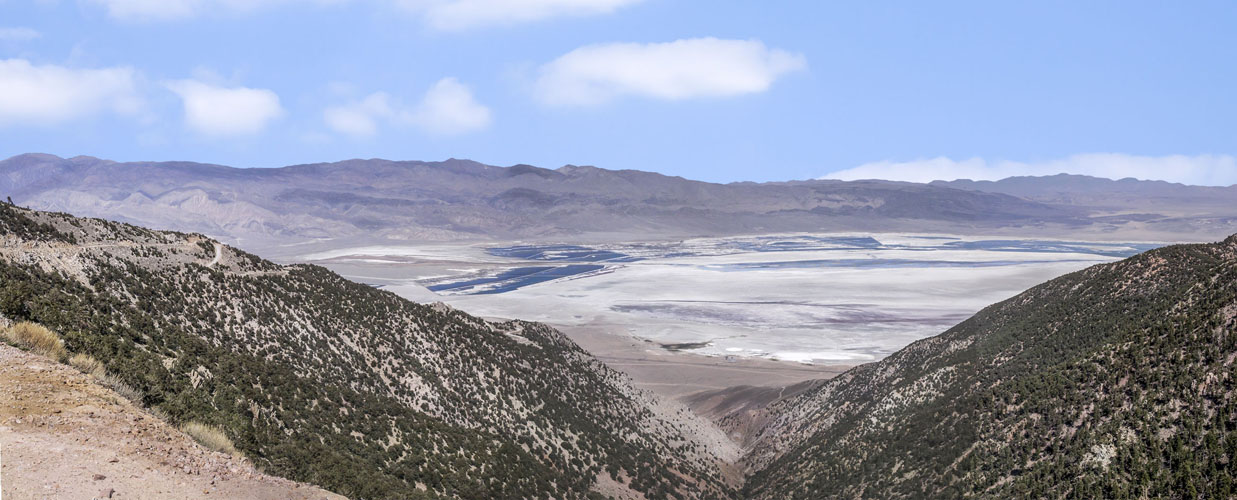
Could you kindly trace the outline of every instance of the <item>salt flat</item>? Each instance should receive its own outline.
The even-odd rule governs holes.
[[[847,365],[877,360],[918,339],[941,332],[983,308],[1056,276],[1137,253],[1158,245],[881,234],[802,234],[581,245],[510,242],[506,244],[468,245],[378,246],[335,250],[301,257],[327,266],[355,280],[378,286],[416,301],[441,301],[478,316],[539,320],[572,332],[616,336],[650,357],[688,353],[737,362],[762,359],[817,365]]]

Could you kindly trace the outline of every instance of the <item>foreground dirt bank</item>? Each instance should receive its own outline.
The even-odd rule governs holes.
[[[56,498],[169,499],[339,499],[344,498],[311,486],[261,474],[246,461],[206,449],[187,436],[66,365],[0,343],[0,475],[4,500]]]

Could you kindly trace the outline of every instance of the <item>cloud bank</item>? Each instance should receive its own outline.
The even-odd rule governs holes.
[[[359,101],[345,105],[329,107],[324,110],[323,117],[328,127],[339,133],[356,137],[366,137],[375,135],[379,129],[379,121],[389,119],[395,115],[391,102],[391,97],[384,92],[376,92]]]
[[[411,123],[425,132],[438,135],[454,135],[481,130],[489,126],[492,120],[492,116],[490,110],[476,101],[469,88],[460,83],[454,78],[444,78],[429,89],[418,107],[408,117]]]
[[[833,172],[820,178],[841,180],[880,179],[919,182],[962,179],[981,180],[997,180],[1014,176],[1040,176],[1066,173],[1118,179],[1129,177],[1146,180],[1160,180],[1196,185],[1227,186],[1237,183],[1237,158],[1229,155],[1198,155],[1142,156],[1114,153],[1076,154],[1062,159],[1041,162],[987,161],[979,157],[960,161],[942,157],[904,162],[876,162]]]
[[[713,38],[694,38],[665,43],[616,43],[589,45],[574,50],[542,66],[535,87],[537,97],[546,104],[558,106],[592,106],[606,103],[624,96],[634,96],[666,100],[725,97],[764,92],[782,75],[807,68],[803,55],[776,49],[769,49],[759,40],[729,40]]]
[[[0,41],[17,42],[29,41],[41,37],[40,31],[25,27],[0,27]]]
[[[240,87],[223,87],[192,80],[179,80],[165,83],[166,87],[180,96],[183,103],[185,124],[190,129],[207,136],[235,136],[252,135],[262,132],[268,124],[284,114],[278,95],[269,90]]]
[[[510,25],[539,21],[559,17],[578,17],[611,13],[622,7],[638,3],[644,0],[401,0],[399,4],[408,10],[423,16],[427,25],[435,29],[445,31],[458,31],[489,26]]]
[[[233,14],[247,14],[274,6],[303,4],[320,5],[343,3],[348,0],[89,0],[93,3],[102,5],[112,19],[130,22],[170,21],[193,18],[204,15]]]
[[[273,3],[285,3],[280,0],[92,0],[93,3],[100,4],[107,10],[109,17],[126,21],[163,21],[190,18],[208,12],[248,12]]]
[[[0,60],[0,125],[50,125],[110,112],[123,115],[137,114],[144,105],[137,91],[135,71],[128,67],[115,67],[96,69],[77,69],[54,65],[35,65],[24,59]]]
[[[127,22],[150,22],[182,20],[208,15],[243,15],[273,7],[295,5],[325,5],[351,3],[368,3],[393,6],[422,18],[428,27],[441,31],[462,31],[476,28],[527,23],[562,17],[578,17],[607,14],[626,6],[638,3],[644,0],[385,0],[378,2],[358,2],[354,0],[88,0],[103,7],[111,18]]]
[[[327,126],[336,132],[355,137],[369,137],[375,135],[383,124],[411,125],[428,134],[443,136],[458,135],[483,130],[492,123],[492,111],[475,99],[470,89],[455,78],[449,77],[438,81],[427,91],[417,106],[410,108],[403,108],[386,92],[376,92],[359,101],[344,105],[331,107],[324,110],[323,117]]]

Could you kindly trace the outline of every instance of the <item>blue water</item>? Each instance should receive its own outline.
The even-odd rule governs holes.
[[[442,291],[474,295],[504,293],[534,284],[600,270],[606,267],[601,265],[581,264],[560,266],[539,266],[518,268],[505,271],[495,276],[434,285],[428,287],[429,290],[437,292]],[[490,288],[477,289],[477,286],[499,284]]]
[[[674,244],[640,244],[636,253],[664,258],[689,257],[713,252],[720,248],[756,253],[825,250],[871,250],[875,258],[851,259],[825,259],[724,264],[704,266],[719,271],[736,271],[765,269],[860,268],[975,268],[1063,262],[1082,262],[1078,260],[1024,260],[962,261],[915,259],[883,259],[877,253],[885,250],[918,251],[951,250],[977,250],[999,252],[1073,253],[1121,258],[1128,257],[1160,246],[1153,244],[1101,243],[1024,240],[996,240],[962,241],[949,237],[923,236],[915,238],[927,240],[942,240],[929,245],[905,244],[884,244],[872,237],[832,236],[769,236],[721,241],[704,253]],[[485,250],[489,255],[524,261],[544,261],[547,265],[513,268],[493,276],[432,285],[428,287],[431,291],[467,294],[499,294],[535,284],[601,270],[606,264],[638,261],[642,258],[615,251],[568,244],[496,246]]]
[[[495,256],[519,259],[570,262],[632,262],[640,259],[621,253],[605,250],[601,250],[575,245],[522,245],[524,246],[501,247],[492,247],[485,250],[488,254]]]
[[[801,236],[788,239],[783,237],[760,237],[747,240],[727,241],[722,246],[746,251],[761,252],[807,251],[827,249],[847,250],[858,249],[878,249],[883,246],[881,242],[871,237],[842,237]]]

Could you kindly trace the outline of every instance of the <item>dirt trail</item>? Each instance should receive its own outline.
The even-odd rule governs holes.
[[[337,499],[344,498],[311,486],[261,474],[243,460],[205,449],[187,436],[68,366],[0,343],[0,491],[5,500],[56,498],[169,499]]]
[[[217,242],[213,243],[214,251],[214,256],[212,260],[205,266],[209,268],[213,267],[219,263],[221,259],[222,255],[222,245]]]

